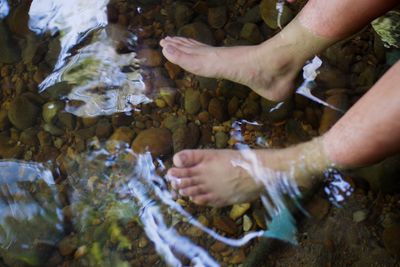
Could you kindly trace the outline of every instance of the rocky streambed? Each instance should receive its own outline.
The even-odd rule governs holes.
[[[108,169],[102,158],[87,163],[85,155],[104,146],[111,154],[123,146],[139,153],[149,150],[154,159],[160,158],[167,168],[171,166],[171,155],[186,148],[233,148],[237,141],[230,135],[232,123],[239,120],[257,121],[260,125],[244,125],[241,130],[245,141],[251,147],[284,147],[310,139],[327,131],[342,115],[338,112],[321,106],[299,95],[295,95],[276,108],[277,104],[262,98],[247,88],[229,81],[194,76],[163,58],[158,42],[164,36],[182,35],[213,45],[253,45],[269,38],[279,31],[275,1],[214,0],[206,1],[111,1],[106,10],[110,26],[124,29],[138,37],[134,47],[125,40],[116,40],[116,50],[122,54],[134,51],[141,62],[140,67],[147,94],[154,102],[136,106],[129,112],[97,117],[79,117],[66,111],[64,99],[60,97],[66,89],[61,84],[39,93],[38,86],[52,71],[60,49],[58,38],[49,34],[39,37],[28,29],[28,12],[31,1],[11,1],[12,12],[0,25],[0,84],[1,88],[0,127],[0,157],[4,160],[19,160],[46,164],[51,169],[58,195],[54,210],[60,210],[63,229],[56,232],[52,243],[36,243],[35,250],[40,256],[38,261],[27,260],[23,252],[18,252],[19,258],[1,245],[0,266],[162,266],[166,266],[144,233],[138,221],[136,208],[120,204],[113,194],[105,194],[101,178],[107,173],[115,182],[122,178]],[[320,190],[306,207],[313,217],[300,226],[299,246],[278,245],[254,264],[245,261],[259,241],[237,249],[212,239],[197,228],[181,220],[175,221],[174,226],[180,234],[187,236],[206,249],[223,266],[253,265],[260,266],[398,266],[397,258],[400,254],[399,194],[397,177],[399,160],[395,158],[370,168],[345,175],[356,191],[343,208],[332,206]],[[374,84],[387,67],[383,43],[371,28],[367,27],[357,35],[330,48],[321,55],[324,63],[317,78],[317,87],[313,93],[336,107],[347,109]],[[263,207],[259,201],[219,209],[196,206],[187,199],[179,198],[175,200],[203,224],[228,237],[239,237],[252,230],[266,229]],[[78,202],[69,194],[71,186],[70,177],[76,172],[89,175],[75,184],[89,189]],[[284,25],[293,18],[302,5],[301,1],[285,7],[281,21]],[[46,228],[31,229],[32,224],[20,224],[26,236],[31,231],[46,232]],[[48,190],[39,184],[31,187],[40,197],[41,191],[51,201]],[[135,163],[126,155],[122,155],[124,161]],[[173,216],[166,212],[166,217],[173,221]],[[9,174],[18,178],[17,170]],[[189,259],[181,259],[186,264],[190,264]]]

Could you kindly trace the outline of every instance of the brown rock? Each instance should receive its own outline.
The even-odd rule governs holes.
[[[243,116],[247,119],[252,119],[260,113],[260,107],[259,102],[248,98],[243,104],[241,108]]]
[[[212,141],[212,131],[211,127],[207,126],[203,126],[201,129],[201,135],[200,144],[203,145],[207,145],[211,143]]]
[[[58,247],[59,251],[62,256],[68,256],[74,253],[78,247],[78,239],[77,237],[72,235],[73,236],[68,236],[64,238],[59,242]]]
[[[179,66],[172,63],[168,61],[164,64],[164,68],[166,69],[169,76],[173,80],[177,78],[182,71],[182,70]]]
[[[246,255],[244,251],[242,250],[244,249],[241,249],[237,251],[232,255],[232,258],[231,256],[229,262],[230,264],[234,264],[236,265],[242,263],[243,263],[246,258]]]
[[[218,7],[209,8],[208,11],[208,21],[209,25],[213,28],[218,29],[223,27],[227,21],[227,8],[224,6],[220,6]]]
[[[89,127],[93,126],[98,122],[98,118],[96,117],[84,117],[83,119],[82,117],[82,122],[84,126],[85,127]]]
[[[324,199],[320,197],[316,197],[307,205],[307,209],[312,217],[318,219],[316,220],[321,220],[328,214],[330,206],[329,202]]]
[[[61,111],[57,114],[58,118],[58,119],[61,125],[65,127],[66,129],[71,130],[75,129],[76,123],[76,117],[72,114],[68,112],[64,111]]]
[[[31,146],[37,146],[39,143],[37,136],[38,132],[35,128],[29,128],[23,131],[22,132],[20,136],[20,141],[24,144]]]
[[[196,2],[193,6],[193,10],[197,13],[205,15],[207,15],[208,11],[208,5],[206,1],[196,1]]]
[[[239,100],[238,98],[234,96],[229,102],[228,105],[228,111],[229,115],[233,115],[238,111],[239,107]]]
[[[201,107],[200,98],[200,91],[190,89],[185,91],[184,105],[186,112],[193,115],[198,113]]]
[[[326,89],[339,88],[344,88],[348,87],[349,83],[349,80],[347,75],[338,69],[328,65],[324,64],[319,69],[318,71],[319,73],[316,79],[316,82],[320,85]]]
[[[177,94],[177,90],[175,88],[169,87],[164,87],[160,88],[160,93],[159,93],[162,100],[170,107],[174,107],[176,99]]]
[[[30,127],[35,124],[38,115],[41,109],[38,107],[27,98],[23,96],[18,97],[12,102],[8,111],[8,117],[11,123],[18,129],[23,130]]]
[[[224,216],[217,216],[217,215],[213,217],[213,226],[219,230],[230,235],[234,235],[237,233],[238,229],[234,221],[228,217]]]
[[[391,254],[396,256],[400,256],[400,225],[397,225],[386,228],[383,233],[383,240],[385,247]]]
[[[118,20],[118,9],[114,6],[116,5],[110,4],[108,4],[107,7],[107,17],[109,22],[112,23],[116,23]]]
[[[257,25],[253,23],[247,23],[243,25],[243,26],[240,33],[240,37],[248,41],[253,44],[258,44],[262,42],[263,41],[263,37]]]
[[[139,133],[139,134],[132,143],[132,148],[135,152],[139,153],[143,153],[149,150],[154,157],[158,157],[162,155],[168,155],[172,150],[172,137],[171,133],[168,129],[164,128],[150,128]]]
[[[173,19],[174,17],[175,24],[177,27],[181,27],[186,24],[191,20],[193,13],[193,11],[189,6],[182,2],[173,2]]]
[[[206,110],[208,109],[209,103],[212,97],[209,92],[205,91],[201,93],[200,98],[200,102],[203,109]]]
[[[109,139],[110,140],[127,143],[130,144],[134,136],[134,133],[132,129],[128,127],[120,127],[116,129]]]
[[[226,148],[228,144],[229,138],[229,137],[226,133],[222,132],[217,132],[215,135],[215,144],[216,148],[221,149]]]
[[[163,126],[173,132],[180,127],[185,127],[187,122],[187,118],[184,116],[179,115],[181,116],[168,115],[163,121]]]
[[[229,214],[229,216],[232,220],[236,220],[240,217],[242,216],[250,209],[251,205],[250,203],[243,203],[241,204],[237,204],[233,205],[231,210]]]
[[[24,0],[19,4],[15,10],[9,17],[7,21],[10,29],[12,32],[21,37],[23,37],[30,32],[28,25],[29,15],[28,13],[31,5],[32,0]]]
[[[261,209],[257,209],[253,211],[252,216],[256,223],[258,227],[263,228],[261,229],[266,229],[265,215],[265,211]]]
[[[5,130],[9,127],[10,123],[9,119],[8,118],[8,114],[7,110],[3,109],[1,109],[0,112],[0,131],[4,131]]]
[[[112,126],[110,122],[106,119],[101,119],[96,126],[96,128],[95,132],[96,136],[100,139],[104,138],[108,138],[111,135],[112,131]]]
[[[214,45],[215,41],[213,35],[211,31],[207,25],[201,22],[196,22],[189,24],[185,25],[178,30],[178,35],[181,36],[194,39],[199,41],[210,45]]]
[[[175,131],[174,131],[172,136],[173,142],[174,153],[176,153],[184,149],[189,149],[194,148],[197,144],[200,136],[200,132],[198,128],[194,123],[191,123],[187,126],[178,127]]]
[[[209,121],[210,117],[209,113],[206,111],[202,111],[204,112],[200,112],[198,115],[198,118],[200,122],[205,123],[207,123]]]
[[[203,231],[197,227],[195,226],[191,226],[186,232],[189,236],[198,237],[200,237],[203,233]],[[198,220],[202,225],[206,227],[208,226],[208,222],[207,218],[203,215],[200,215],[198,218]]]
[[[324,107],[323,113],[321,118],[319,130],[319,133],[322,134],[329,130],[339,119],[343,114],[343,113],[332,109],[328,107]],[[349,105],[349,103],[348,98],[346,94],[342,93],[330,96],[326,99],[326,102],[341,110],[346,111]]]
[[[118,113],[113,115],[111,120],[112,124],[114,127],[129,126],[134,120],[134,116],[130,115],[131,114],[122,113]]]
[[[17,159],[21,157],[24,151],[23,147],[17,144],[10,139],[10,138],[0,135],[0,157],[4,159]]]
[[[48,133],[44,131],[41,131],[37,133],[37,137],[39,141],[40,146],[47,146],[51,145],[52,141],[51,135]]]
[[[146,48],[141,50],[140,50],[137,55],[139,59],[143,60],[142,63],[144,66],[151,67],[157,67],[161,66],[162,61],[162,57],[160,51],[154,49],[150,49]]]
[[[219,253],[224,251],[228,249],[227,244],[226,246],[223,242],[217,241],[210,247],[211,251]]]
[[[216,98],[212,98],[214,99],[211,99],[208,107],[208,112],[215,118],[220,122],[222,122],[226,120],[228,116],[225,108],[223,102]]]

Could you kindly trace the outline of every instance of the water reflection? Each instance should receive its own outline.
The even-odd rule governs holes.
[[[0,161],[0,210],[1,214],[0,221],[0,255],[4,262],[10,266],[20,266],[24,264],[35,266],[42,266],[46,261],[64,234],[63,221],[61,210],[61,206],[52,174],[49,170],[40,164],[9,161]]]
[[[134,52],[121,55],[116,52],[116,41],[111,37],[113,29],[108,26],[106,11],[108,0],[75,0],[71,1],[43,0],[34,0],[29,11],[29,28],[38,35],[50,31],[60,42],[61,50],[53,71],[39,86],[39,91],[53,90],[55,85],[60,83],[69,87],[68,94],[63,96],[67,103],[66,110],[78,116],[85,117],[90,117],[102,115],[109,115],[120,112],[128,112],[136,105],[151,101],[144,95],[145,87],[139,69],[139,62]],[[84,41],[89,43],[75,51],[73,50]],[[129,35],[129,40],[132,45],[136,41],[135,36]],[[119,35],[127,34],[120,31]]]
[[[92,230],[87,226],[93,225],[93,220],[100,220],[102,225],[97,225],[96,228],[109,227],[122,222],[124,226],[131,220],[138,221],[147,236],[153,243],[158,254],[171,266],[182,266],[182,256],[191,261],[194,266],[220,266],[203,248],[194,243],[188,238],[180,235],[176,229],[171,225],[171,218],[177,216],[181,221],[185,221],[197,227],[214,238],[232,246],[243,246],[252,239],[263,235],[263,231],[249,233],[239,240],[224,237],[204,226],[174,201],[173,196],[166,186],[165,179],[158,175],[150,153],[136,154],[128,148],[111,152],[99,145],[98,148],[87,154],[82,154],[75,159],[73,164],[67,164],[74,167],[68,170],[68,182],[73,189],[70,193],[72,215],[75,228],[80,229],[87,229],[85,235]],[[118,246],[129,247],[129,237],[120,234],[117,240]],[[101,239],[91,237],[88,241],[101,242]]]

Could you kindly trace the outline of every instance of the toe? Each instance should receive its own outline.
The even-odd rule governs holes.
[[[182,47],[177,46],[176,44],[166,43],[163,47],[162,52],[165,57],[171,62],[178,65],[187,65],[189,61],[190,63],[192,60],[194,55],[193,55],[182,50]]]
[[[193,43],[188,41],[189,39],[181,37],[174,37],[169,40],[170,42],[175,44],[179,46],[192,46],[193,44]]]
[[[202,183],[199,183],[198,179],[194,178],[178,178],[172,177],[168,180],[170,180],[172,188],[176,190],[182,189],[194,186],[201,184]]]
[[[167,175],[170,176],[178,178],[191,177],[197,174],[194,168],[171,168],[170,170],[169,168]]]
[[[199,195],[192,197],[191,196],[191,201],[196,204],[199,205],[206,205],[210,203],[211,199],[212,199],[210,194],[201,194],[203,195]]]
[[[179,190],[179,194],[183,196],[192,197],[199,195],[206,194],[207,192],[203,185],[198,185],[196,186],[189,187],[182,189]]]
[[[186,168],[195,166],[201,163],[204,157],[204,155],[203,151],[199,150],[184,150],[174,155],[173,160],[174,165],[179,168],[183,168],[186,167]]]
[[[183,45],[191,47],[196,46],[207,46],[207,45],[190,38],[180,37],[175,37],[171,39],[171,41],[176,43],[177,44]]]
[[[178,180],[176,184],[176,188],[174,189],[184,189],[190,187],[196,186],[200,184],[198,180],[194,177],[190,178],[188,178],[176,179]]]

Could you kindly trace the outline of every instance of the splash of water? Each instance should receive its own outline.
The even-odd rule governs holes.
[[[244,158],[240,160],[232,160],[232,165],[242,167],[259,184],[263,185],[266,193],[261,194],[261,200],[270,219],[265,218],[268,227],[263,236],[282,240],[293,244],[297,244],[297,233],[296,222],[289,209],[285,200],[285,196],[289,196],[297,208],[304,214],[309,216],[308,212],[304,210],[298,200],[301,198],[301,193],[292,177],[291,171],[287,172],[275,171],[263,166],[256,154],[248,145],[244,143],[244,138],[241,132],[242,125],[247,124],[261,126],[256,122],[242,121],[233,122],[231,135],[237,142],[236,147]],[[333,168],[328,168],[324,173],[324,191],[327,196],[329,201],[335,206],[340,207],[339,203],[343,202],[351,195],[354,190],[339,171]],[[305,76],[310,78],[316,77],[315,69],[305,69]]]
[[[344,111],[318,98],[311,93],[311,90],[315,87],[315,83],[314,82],[318,74],[317,70],[321,67],[322,63],[322,61],[319,57],[315,56],[312,60],[312,61],[307,64],[303,67],[303,75],[304,81],[300,87],[296,89],[296,93],[304,96],[320,104],[330,108],[339,112],[344,113]]]
[[[136,154],[128,148],[112,153],[100,147],[96,150],[80,156],[78,160],[80,166],[75,170],[68,170],[68,182],[74,189],[70,196],[74,209],[74,213],[79,220],[75,224],[83,230],[89,220],[83,214],[91,214],[88,209],[103,210],[95,205],[115,207],[115,203],[111,205],[104,203],[112,197],[112,202],[128,205],[130,212],[126,211],[127,207],[120,209],[125,212],[114,212],[119,218],[124,217],[124,213],[130,214],[138,218],[147,236],[154,244],[157,252],[170,266],[183,266],[178,255],[183,255],[192,261],[193,266],[219,266],[211,256],[202,248],[195,244],[187,238],[178,234],[176,230],[166,222],[169,215],[164,215],[162,211],[166,208],[175,216],[181,217],[181,219],[198,228],[215,239],[232,246],[239,247],[244,245],[254,238],[263,236],[265,231],[251,232],[239,239],[233,239],[223,236],[204,226],[175,201],[168,189],[164,178],[158,175],[150,153]],[[96,218],[105,216],[97,213]],[[107,166],[101,168],[105,161]],[[91,177],[89,182],[87,177]]]
[[[280,29],[282,29],[281,20],[282,16],[285,3],[285,0],[278,0],[276,4],[276,10],[278,11],[277,20],[277,24]]]
[[[231,165],[240,167],[247,171],[250,176],[259,184],[265,188],[265,193],[261,194],[261,200],[268,215],[271,219],[266,218],[268,229],[264,234],[265,237],[277,238],[297,245],[295,221],[284,201],[285,196],[288,196],[295,201],[296,205],[302,210],[296,199],[301,198],[301,194],[295,182],[288,173],[272,170],[263,165],[255,153],[248,145],[244,143],[244,139],[241,133],[241,126],[245,124],[260,125],[257,123],[244,120],[234,122],[232,126],[233,130],[232,135],[238,143],[236,143],[236,147],[240,152],[243,159],[239,160],[233,160]]]
[[[145,87],[139,69],[139,61],[134,53],[120,55],[116,52],[115,44],[109,34],[106,10],[109,0],[76,0],[68,1],[46,0],[34,0],[29,11],[29,26],[32,31],[38,34],[42,34],[47,31],[53,34],[59,33],[61,50],[53,72],[39,86],[40,93],[56,84],[63,82],[69,84],[72,88],[69,94],[65,97],[68,111],[82,117],[88,117],[113,114],[119,112],[126,112],[132,110],[132,106],[151,101],[144,94]],[[89,38],[91,38],[90,44],[73,53],[71,52],[76,46]],[[130,35],[129,40],[132,44],[136,41],[135,36]]]
[[[342,174],[337,170],[333,168],[329,168],[324,174],[325,181],[326,185],[324,187],[324,191],[327,196],[329,201],[335,206],[340,207],[340,203],[345,201],[354,192],[354,188],[344,179]]]
[[[6,17],[8,15],[9,11],[9,6],[7,0],[0,0],[0,19],[2,19]]]

